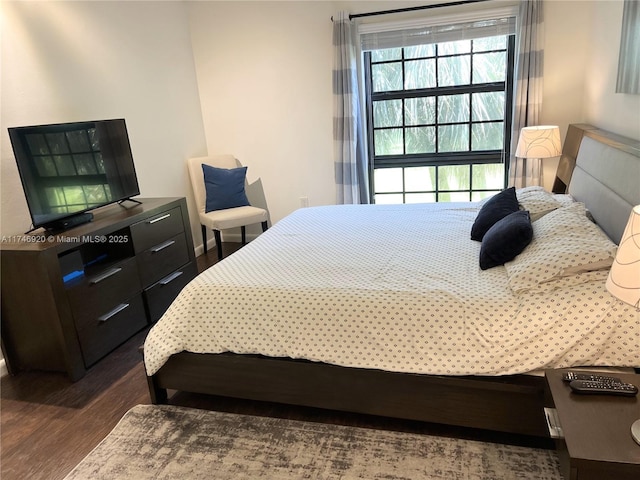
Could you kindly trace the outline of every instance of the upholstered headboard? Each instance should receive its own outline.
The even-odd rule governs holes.
[[[640,141],[621,136],[584,124],[571,124],[568,129],[553,188],[554,193],[569,193],[578,201],[585,203],[595,220],[614,242],[619,243],[628,219],[632,206],[640,204]]]

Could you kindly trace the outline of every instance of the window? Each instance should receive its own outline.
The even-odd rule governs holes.
[[[510,139],[512,82],[515,41],[512,33],[451,41],[443,41],[383,49],[369,49],[364,56],[368,135],[373,201],[377,203],[403,203],[449,201],[475,201],[491,195],[505,187]]]

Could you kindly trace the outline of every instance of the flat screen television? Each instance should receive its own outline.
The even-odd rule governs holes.
[[[130,199],[140,193],[125,120],[121,119],[105,120],[17,127],[8,129],[23,188],[33,224],[33,230],[42,227],[48,230],[62,230],[92,220],[91,210],[110,204]]]

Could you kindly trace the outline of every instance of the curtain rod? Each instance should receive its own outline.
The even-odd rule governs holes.
[[[390,10],[380,11],[349,15],[349,20],[356,18],[390,14],[407,12],[419,10],[423,10],[444,7],[454,6],[466,4],[490,1],[492,0],[458,0],[458,1],[420,6],[403,8]]]

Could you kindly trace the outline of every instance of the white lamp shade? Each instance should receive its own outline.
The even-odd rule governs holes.
[[[521,129],[516,151],[515,156],[521,158],[547,158],[561,156],[561,146],[559,126],[533,126],[531,127],[525,127]]]
[[[633,208],[628,222],[622,237],[616,256],[606,283],[606,287],[611,294],[624,302],[639,308],[640,304],[640,205]]]

